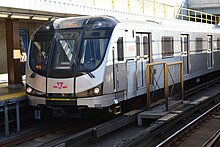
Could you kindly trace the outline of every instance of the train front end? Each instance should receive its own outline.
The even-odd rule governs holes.
[[[75,18],[64,18],[49,22],[38,29],[32,37],[28,55],[28,62],[26,70],[26,91],[28,95],[29,104],[37,108],[48,107],[53,109],[53,111],[63,111],[67,112],[70,110],[82,108],[91,108],[104,107],[108,105],[107,100],[103,98],[103,86],[106,64],[111,36],[114,28],[118,22],[114,19],[110,17],[77,17]]]

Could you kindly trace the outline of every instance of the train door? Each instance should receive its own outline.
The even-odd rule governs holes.
[[[208,58],[207,56],[208,63],[206,64],[208,64],[208,68],[212,68],[213,66],[213,55],[212,40],[212,35],[208,35],[207,38],[207,54]]]
[[[184,75],[187,74],[189,74],[190,70],[189,66],[190,68],[189,57],[190,59],[189,54],[189,38],[188,34],[181,34],[181,56],[184,66]]]
[[[113,85],[116,99],[124,98],[124,91],[126,88],[126,77],[125,75],[127,74],[125,66],[124,48],[124,37],[119,37],[117,41],[117,49],[113,48],[113,74],[114,78]]]
[[[150,61],[149,56],[150,58],[150,33],[136,33],[136,53],[137,63],[136,67],[137,77],[137,89],[138,89],[146,85],[145,80],[146,82],[145,70],[146,72],[146,63],[149,63]]]

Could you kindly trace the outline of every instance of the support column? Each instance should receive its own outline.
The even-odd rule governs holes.
[[[18,87],[22,87],[22,76],[21,71],[20,54],[20,49],[19,32],[19,20],[5,19],[6,29],[6,38],[7,52],[7,56],[8,74],[8,81],[9,87],[17,88]]]

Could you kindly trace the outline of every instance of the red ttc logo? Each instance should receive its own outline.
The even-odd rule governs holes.
[[[63,82],[56,82],[58,83],[54,86],[52,87],[55,88],[59,89],[66,88],[68,87],[63,85],[65,83]]]

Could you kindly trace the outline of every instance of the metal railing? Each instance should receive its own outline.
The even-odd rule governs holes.
[[[152,91],[155,92],[157,87],[158,89],[162,88],[160,87],[158,82],[160,79],[165,66],[165,62],[156,62],[152,63],[146,64],[146,89],[147,103],[147,107],[149,110],[152,106],[152,102],[151,101],[153,97],[154,96],[151,97],[151,88],[150,90],[151,86],[151,80],[153,84],[154,82],[155,84],[155,86],[153,86],[153,90]],[[162,66],[161,70],[158,72],[160,72],[157,78],[155,77],[153,69],[154,66],[159,66],[157,65]],[[154,93],[152,94],[153,95],[154,95]]]
[[[179,70],[180,84],[181,97],[181,101],[183,101],[184,97],[184,83],[183,62],[181,61],[176,61],[178,62],[167,63],[165,64],[164,69],[164,93],[165,91],[164,95],[165,99],[166,110],[168,111],[168,106],[169,108],[168,103],[169,97],[171,97],[173,93],[174,87],[175,89],[175,84],[176,84],[172,74],[169,69],[170,66],[178,65],[180,66]],[[169,92],[169,75],[170,77],[172,82],[171,86],[171,90]]]
[[[205,23],[218,24],[219,20],[219,16],[214,15],[206,13],[196,10],[189,9],[179,6],[175,4],[172,5],[164,3],[159,2],[156,0],[150,0],[146,1],[144,0],[131,2],[131,0],[129,0],[125,2],[122,3],[121,0],[110,0],[105,2],[108,7],[108,9],[118,10],[119,7],[120,11],[122,6],[123,8],[123,10],[129,12],[133,13],[132,12],[149,15],[149,12],[150,8],[152,12],[150,14],[154,16],[166,17],[170,17],[171,16],[174,18],[185,20],[198,22]],[[93,0],[93,7],[97,7],[99,2],[99,0]],[[68,1],[72,2],[75,0],[70,0]],[[119,6],[117,9],[116,5],[120,5]]]
[[[168,106],[169,100],[169,99],[172,95],[176,84],[179,83],[180,83],[180,87],[179,91],[181,92],[181,97],[180,101],[183,101],[184,95],[184,78],[183,67],[183,63],[182,61],[178,61],[176,62],[168,63],[162,62],[158,62],[146,64],[146,90],[147,104],[147,108],[150,109],[153,105],[152,106],[152,101],[154,94],[155,91],[159,89],[164,89],[164,95],[163,97],[165,101],[165,106],[167,111],[168,111],[169,105]],[[179,65],[180,66],[179,71],[179,77],[180,81],[178,82],[175,81],[174,77],[171,72],[169,66]],[[157,79],[155,76],[154,70],[153,70],[155,65],[156,66],[158,65],[162,66],[161,71],[160,69]],[[162,81],[163,81],[163,87],[160,87],[159,80],[160,80],[162,76],[162,72],[164,77]],[[152,87],[153,83],[151,86],[151,81],[154,81],[156,87],[153,86],[153,88],[151,91],[150,87]],[[169,76],[170,78],[171,84],[169,84]],[[170,90],[169,91],[169,86],[172,89]],[[152,96],[151,98],[151,94],[152,92]],[[176,70],[175,72],[177,73]]]
[[[17,131],[15,133],[18,134],[21,132],[20,121],[20,107],[22,107],[21,103],[25,102],[26,100],[27,102],[27,97],[25,95],[21,95],[7,100],[1,99],[0,102],[0,111],[3,115],[4,119],[3,117],[2,123],[4,123],[4,128],[5,132],[3,137],[9,137],[11,135],[15,135],[14,134],[14,132],[11,134],[10,135],[11,130],[10,132],[10,123],[12,122],[12,118],[16,120],[16,127]],[[9,114],[9,110],[10,112],[11,110],[15,110],[15,114],[12,114],[16,117],[14,118],[10,116],[13,111]]]
[[[180,2],[178,3],[174,1],[159,2],[156,0],[141,0],[137,1],[127,0],[128,1],[122,0],[79,0],[30,0],[25,3],[21,3],[16,0],[1,0],[0,3],[1,7],[7,7],[23,9],[29,9],[33,10],[49,12],[48,8],[51,10],[47,17],[51,17],[51,12],[70,14],[89,15],[112,15],[118,17],[133,19],[137,18],[137,16],[141,18],[144,16],[152,16],[169,18],[176,19],[176,18],[180,19],[193,21],[205,23],[218,24],[219,20],[219,16],[214,15],[202,12],[195,10],[188,9],[181,6],[183,4]],[[11,11],[5,10],[0,11],[0,18],[8,18],[12,14]],[[63,16],[62,15],[54,16],[53,14],[54,18]],[[24,14],[20,13],[19,15],[24,15],[27,17],[25,13]]]
[[[220,17],[215,15],[210,14],[195,10],[179,7],[179,11],[178,9],[179,13],[178,11],[177,16],[178,19],[191,21],[204,23],[217,24],[219,23],[219,19]]]

